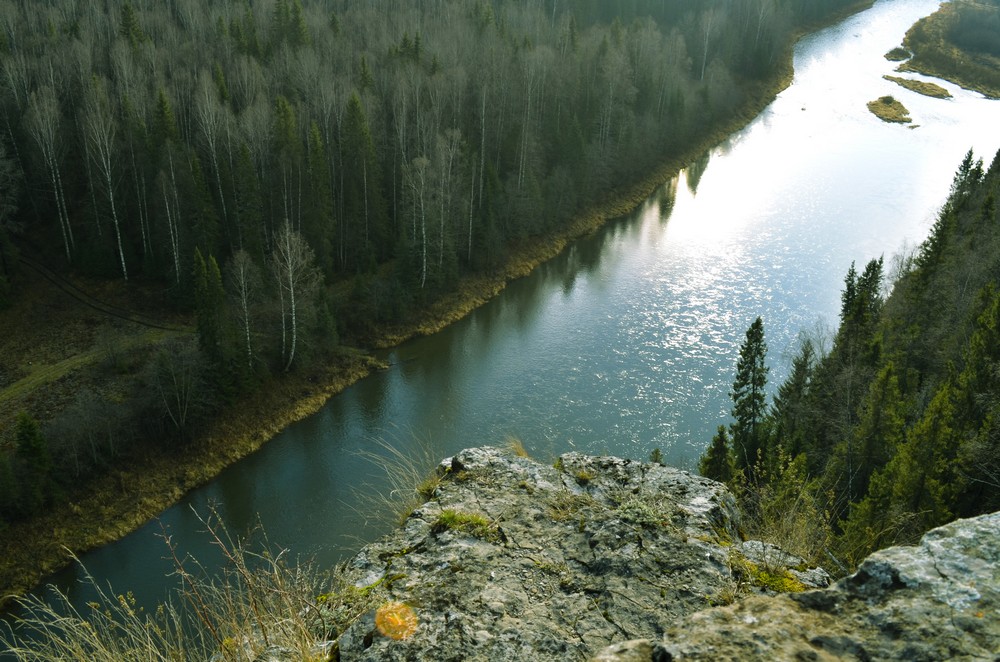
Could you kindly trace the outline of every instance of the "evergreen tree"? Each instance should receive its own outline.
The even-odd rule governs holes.
[[[119,27],[119,33],[129,44],[135,51],[142,42],[146,40],[147,36],[142,29],[136,11],[132,4],[131,0],[125,0],[121,12]]]
[[[52,461],[47,443],[40,431],[38,421],[25,412],[21,412],[17,418],[15,434],[17,459],[20,465],[20,508],[25,515],[33,515],[39,513],[52,497]]]
[[[188,207],[186,217],[190,222],[192,248],[201,250],[204,255],[213,255],[221,252],[221,240],[220,225],[217,211],[199,158],[195,155],[191,160],[191,168],[190,191],[185,201]]]
[[[225,298],[218,266],[213,255],[206,262],[200,250],[196,247],[194,258],[193,284],[199,346],[202,351],[217,368],[223,363],[222,315]]]
[[[333,197],[330,185],[331,175],[326,151],[318,125],[314,121],[310,128],[308,143],[308,175],[309,189],[304,211],[303,232],[306,240],[314,250],[318,264],[328,281],[334,276],[332,240],[335,232],[333,205]]]
[[[699,463],[699,471],[702,476],[724,483],[729,483],[735,475],[735,469],[728,436],[725,426],[720,425],[708,448],[702,456]]]
[[[905,424],[904,402],[900,392],[894,364],[890,361],[879,370],[859,408],[859,420],[856,426],[845,432],[845,437],[836,446],[825,470],[827,484],[833,489],[834,512],[841,513],[846,512],[850,504],[862,499],[867,493],[870,480],[874,472],[885,465],[893,457],[904,440]]]
[[[10,456],[7,452],[0,452],[0,532],[2,532],[5,522],[11,521],[17,517],[18,511],[18,497],[20,488]]]
[[[767,348],[764,338],[764,326],[761,318],[757,317],[747,331],[745,340],[741,347],[736,370],[736,375],[730,395],[733,401],[732,415],[735,420],[731,427],[736,466],[744,470],[749,478],[754,478],[758,455],[764,451],[765,388],[767,379],[768,368],[765,364]]]
[[[964,368],[958,377],[956,391],[956,418],[962,441],[959,462],[968,478],[956,504],[956,515],[969,516],[989,511],[1000,505],[1000,395],[1000,290],[992,283],[984,287],[980,295],[975,327],[964,352]]]
[[[381,182],[382,175],[368,121],[361,99],[357,94],[353,94],[348,102],[344,123],[342,155],[343,162],[351,165],[342,171],[343,185],[343,216],[341,220],[346,226],[345,230],[346,245],[341,247],[347,267],[362,271],[367,270],[373,260],[387,258],[390,244],[388,222]]]
[[[889,474],[892,480],[892,504],[896,509],[913,514],[913,527],[907,538],[912,541],[929,528],[943,524],[953,517],[952,507],[955,497],[962,487],[963,480],[956,461],[960,442],[956,427],[953,387],[949,379],[938,389],[921,418],[909,431],[906,441],[892,461]]]
[[[858,500],[866,493],[873,472],[883,466],[894,456],[904,439],[906,422],[905,415],[905,404],[900,391],[894,363],[890,361],[881,368],[872,382],[867,396],[861,406],[860,420],[854,434],[857,457],[856,464],[852,464],[851,484],[848,494],[850,501]]]
[[[842,302],[840,319],[842,325],[849,319],[856,305],[857,293],[857,274],[854,261],[853,261],[845,278],[845,286],[840,298]]]
[[[811,340],[805,340],[802,344],[799,353],[793,361],[791,374],[779,388],[773,402],[771,417],[774,423],[775,447],[782,449],[790,457],[795,457],[805,450],[809,418],[809,387],[815,360],[815,351]]]
[[[893,510],[891,501],[892,487],[889,467],[884,467],[875,471],[870,481],[868,494],[859,502],[850,504],[848,516],[840,524],[842,531],[837,542],[840,553],[852,566],[856,565],[873,551],[892,544],[897,538],[897,532],[906,520],[900,513]]]
[[[193,280],[199,347],[207,361],[207,366],[210,370],[207,381],[224,400],[231,400],[249,378],[249,366],[239,360],[238,349],[239,342],[225,305],[226,299],[221,273],[217,262],[211,254],[206,261],[196,248],[195,252]]]

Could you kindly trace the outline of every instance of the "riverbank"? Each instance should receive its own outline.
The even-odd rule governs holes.
[[[902,44],[914,55],[899,67],[899,71],[910,71],[947,80],[969,90],[978,92],[990,98],[1000,99],[1000,58],[987,53],[966,51],[952,39],[952,27],[959,19],[962,11],[978,11],[977,6],[954,2],[945,2],[937,11],[914,24],[907,32]]]
[[[791,79],[791,50],[789,46],[786,68],[782,75],[757,88],[754,96],[739,115],[718,126],[712,135],[706,135],[682,154],[635,186],[610,193],[602,207],[580,217],[579,221],[556,237],[522,246],[512,256],[507,268],[492,277],[466,283],[460,292],[443,301],[420,320],[416,320],[406,328],[387,330],[384,336],[394,342],[442,327],[465,314],[500,291],[505,283],[529,272],[535,265],[556,254],[572,239],[589,233],[608,220],[624,214],[688,161],[752,119]],[[270,385],[259,406],[240,403],[232,427],[212,426],[222,431],[224,447],[240,448],[240,452],[224,453],[226,462],[253,451],[281,427],[318,409],[336,389],[320,388],[337,371],[333,369],[276,381]],[[143,468],[137,468],[118,479],[107,481],[105,490],[108,500],[115,496],[123,504],[122,518],[133,517],[131,527],[137,526],[199,482],[193,476],[204,475],[203,483],[217,473],[211,464],[187,451],[169,459],[165,469],[168,473],[164,493],[157,495],[131,488],[131,480],[144,478]],[[115,516],[110,509],[94,519],[109,538],[123,535],[128,527],[103,529],[103,522]],[[64,563],[65,557],[56,541],[49,545]],[[89,510],[78,502],[76,507],[82,511]],[[37,535],[50,535],[42,527]],[[150,464],[146,469],[153,472],[157,466]],[[81,521],[80,528],[92,525]],[[72,525],[73,517],[63,519]],[[363,375],[371,366],[358,371]],[[142,516],[140,509],[151,514]]]

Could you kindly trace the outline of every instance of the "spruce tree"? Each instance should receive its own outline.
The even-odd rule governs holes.
[[[906,539],[913,541],[926,530],[945,523],[952,518],[954,501],[963,486],[964,478],[956,461],[960,440],[956,427],[960,422],[955,419],[954,390],[950,379],[938,389],[921,418],[909,431],[907,439],[889,465],[892,488],[891,504],[894,510],[912,513],[912,525]]]
[[[779,388],[773,403],[771,414],[774,424],[775,446],[781,448],[790,457],[795,457],[805,450],[805,438],[808,427],[809,413],[808,404],[809,388],[815,360],[815,350],[811,341],[807,340],[802,343],[799,353],[793,361],[791,375]]]
[[[702,476],[724,483],[731,481],[734,475],[734,465],[728,435],[725,426],[720,425],[716,434],[713,438],[711,444],[702,456],[699,463],[699,471]]]
[[[738,469],[743,469],[750,478],[754,478],[754,469],[759,453],[764,451],[765,388],[767,379],[768,368],[765,364],[767,348],[764,338],[764,326],[761,318],[757,317],[747,331],[745,341],[741,347],[737,366],[736,375],[730,395],[733,401],[732,415],[735,421],[731,426],[736,465]]]

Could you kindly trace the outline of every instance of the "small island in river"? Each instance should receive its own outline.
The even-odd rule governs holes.
[[[912,121],[908,111],[903,104],[891,96],[887,95],[872,101],[868,102],[867,107],[871,112],[884,121],[895,123],[908,123]]]
[[[888,75],[882,77],[907,89],[929,97],[945,99],[953,97],[944,87],[933,83]]]

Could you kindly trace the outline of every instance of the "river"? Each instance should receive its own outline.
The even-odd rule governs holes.
[[[795,51],[795,81],[756,119],[663,186],[635,212],[574,245],[462,321],[433,336],[408,342],[385,355],[393,367],[367,378],[331,400],[319,413],[287,429],[261,449],[124,539],[80,558],[94,577],[151,605],[174,584],[161,535],[166,530],[181,553],[217,562],[194,512],[205,514],[212,503],[237,535],[259,520],[271,543],[328,565],[387,530],[362,494],[385,489],[380,470],[358,453],[380,449],[378,439],[411,454],[416,447],[437,459],[469,446],[502,443],[508,435],[521,439],[532,455],[546,461],[569,449],[643,459],[658,447],[667,463],[691,469],[718,425],[726,422],[735,361],[746,329],[758,314],[764,319],[772,390],[786,375],[801,332],[822,338],[836,322],[841,285],[849,266],[884,254],[888,266],[894,253],[920,243],[930,227],[963,154],[971,147],[988,163],[1000,145],[996,127],[998,104],[944,82],[955,98],[947,101],[923,97],[881,79],[894,68],[882,55],[898,44],[909,25],[937,8],[936,0],[880,0],[873,8],[801,40]],[[891,93],[910,109],[916,128],[883,123],[868,112],[866,102]],[[78,584],[82,572],[75,567],[52,578],[80,603],[90,597]]]

